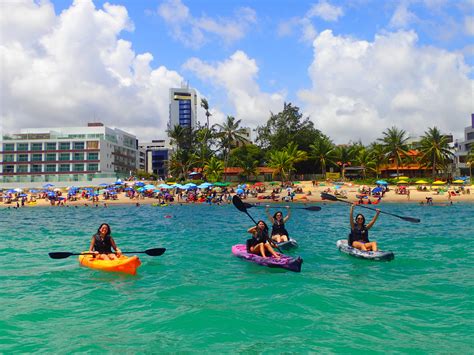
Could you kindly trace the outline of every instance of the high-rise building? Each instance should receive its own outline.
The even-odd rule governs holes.
[[[26,186],[35,186],[45,182],[52,182],[56,185],[86,185],[97,179],[114,179],[127,177],[137,169],[138,159],[138,144],[135,136],[116,128],[109,128],[100,123],[89,123],[87,127],[51,128],[34,128],[22,129],[19,133],[2,136],[0,142],[0,183],[4,186],[11,184]]]
[[[173,129],[174,126],[179,125],[185,127],[195,128],[197,121],[197,98],[196,91],[187,87],[182,88],[170,88],[169,118],[168,129]]]
[[[150,142],[139,143],[139,150],[144,155],[143,169],[148,173],[157,175],[159,178],[164,179],[168,176],[168,170],[167,165],[169,158],[171,150],[170,144],[168,139],[163,139],[161,140],[153,140]]]
[[[474,169],[474,168],[470,166],[467,159],[471,148],[474,144],[474,112],[471,116],[471,126],[465,127],[464,132],[464,141],[456,141],[455,148],[456,146],[456,154],[455,152],[456,160],[456,166],[457,174],[467,176],[469,176],[471,169]]]

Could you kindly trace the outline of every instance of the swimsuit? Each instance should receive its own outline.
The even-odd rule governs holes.
[[[111,239],[110,235],[106,235],[104,239],[102,239],[99,233],[98,233],[94,235],[95,241],[94,246],[94,250],[99,252],[101,254],[107,254],[112,253],[112,246]]]

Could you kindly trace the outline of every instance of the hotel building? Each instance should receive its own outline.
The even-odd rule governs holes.
[[[3,135],[0,144],[0,187],[17,186],[38,186],[46,182],[50,182],[57,186],[78,185],[93,185],[92,181],[112,182],[116,179],[128,177],[137,169],[138,159],[138,145],[136,137],[119,129],[106,127],[101,123],[89,123],[87,127],[54,128],[22,129],[18,134]]]
[[[455,152],[456,160],[456,174],[463,176],[470,176],[470,169],[472,168],[474,171],[474,167],[469,166],[467,159],[471,148],[474,144],[474,114],[471,114],[471,126],[466,127],[464,130],[464,141],[456,141],[455,148],[456,146],[456,154]]]
[[[197,97],[195,89],[191,89],[187,88],[171,88],[170,91],[169,116],[168,129],[173,129],[174,126],[179,125],[185,127],[196,128],[197,118]]]
[[[141,169],[145,170],[148,173],[157,175],[159,178],[164,179],[168,176],[168,169],[167,165],[171,151],[171,147],[169,143],[169,139],[162,139],[160,140],[152,140],[152,142],[140,143],[139,144],[140,155],[143,155],[143,161]]]

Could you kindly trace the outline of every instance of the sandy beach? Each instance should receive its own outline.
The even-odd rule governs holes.
[[[446,204],[462,202],[474,202],[474,192],[470,185],[462,187],[454,185],[437,187],[426,185],[422,191],[415,185],[407,187],[403,194],[397,193],[397,185],[390,185],[379,202],[379,197],[362,193],[368,190],[372,191],[376,186],[359,185],[348,183],[339,186],[329,182],[314,184],[310,181],[302,181],[291,188],[295,193],[292,201],[281,200],[288,195],[287,188],[282,188],[276,195],[278,199],[273,200],[269,198],[274,188],[281,188],[265,184],[265,191],[253,195],[249,194],[244,198],[246,202],[263,204],[274,203],[292,204],[296,203],[317,204],[323,202],[334,202],[321,199],[321,193],[328,193],[342,200],[355,203],[359,203],[379,205],[386,203],[425,203],[431,198],[433,204]],[[70,206],[105,207],[118,204],[141,205],[159,203],[158,199],[150,197],[136,196],[130,199],[124,192],[116,194],[116,199],[105,199],[101,194],[95,202],[90,199],[85,199],[78,196],[77,200],[66,200],[65,204]],[[28,196],[24,207],[49,206],[53,207],[48,199],[36,198],[34,203],[30,203],[32,195],[25,191]],[[17,203],[14,198],[10,204],[4,197],[0,208],[16,207]],[[183,203],[201,203],[199,202],[187,202],[182,199],[176,199],[170,204]],[[67,197],[67,189],[61,189],[62,195]],[[303,192],[296,192],[297,188]]]

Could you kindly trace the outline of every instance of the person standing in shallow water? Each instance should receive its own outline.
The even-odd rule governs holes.
[[[89,252],[94,254],[97,259],[102,260],[114,260],[121,257],[121,250],[117,247],[115,242],[111,235],[111,229],[109,225],[104,222],[98,229],[97,233],[93,235],[90,243]],[[115,250],[115,254],[112,252],[112,248]]]
[[[368,230],[373,226],[377,219],[380,213],[380,209],[376,209],[376,214],[368,225],[365,225],[365,218],[362,214],[358,214],[354,220],[353,215],[354,205],[351,205],[350,212],[350,220],[351,232],[348,238],[348,245],[363,251],[377,251],[378,249],[376,241],[370,242],[368,235]]]

